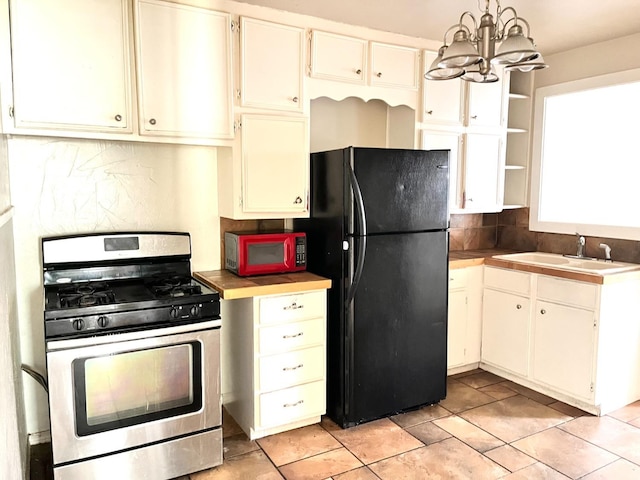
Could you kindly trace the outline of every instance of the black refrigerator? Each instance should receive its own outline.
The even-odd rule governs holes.
[[[342,428],[440,401],[446,396],[449,213],[448,206],[449,171],[449,151],[432,151],[350,147],[343,149],[311,154],[310,165],[311,187],[310,219],[295,219],[293,229],[307,233],[307,267],[309,271],[331,278],[332,285],[328,295],[327,338],[327,414]]]

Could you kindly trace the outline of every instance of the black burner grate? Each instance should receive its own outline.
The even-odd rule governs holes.
[[[150,280],[149,287],[153,293],[157,298],[178,297],[184,297],[194,295],[198,295],[202,293],[200,286],[192,283],[191,277],[178,275],[173,275],[169,276],[163,276],[155,277]]]
[[[106,282],[91,282],[89,283],[75,284],[60,288],[58,293],[61,308],[85,307],[98,305],[115,304],[115,295]]]

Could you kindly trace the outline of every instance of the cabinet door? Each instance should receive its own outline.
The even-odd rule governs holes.
[[[465,289],[449,290],[448,318],[447,341],[447,369],[465,364],[465,354],[467,337],[466,333],[467,321],[467,295]]]
[[[591,311],[543,301],[536,301],[532,337],[532,375],[534,379],[576,397],[589,400],[592,395],[592,386],[595,357],[595,313]]]
[[[461,165],[462,165],[462,158],[461,154],[462,148],[462,134],[454,132],[440,131],[430,131],[426,130],[422,132],[422,149],[427,150],[438,150],[442,149],[450,151],[449,174],[450,185],[449,192],[449,201],[450,209],[456,209],[461,207],[462,201],[463,181]]]
[[[472,126],[493,127],[499,127],[503,125],[504,107],[506,105],[505,96],[503,92],[504,86],[503,79],[496,82],[484,84],[480,83],[468,82],[468,125]],[[503,72],[499,70],[498,74],[501,78],[505,78]]]
[[[464,92],[465,92],[464,83],[461,79],[452,79],[454,80],[436,81],[425,80],[423,86],[423,112],[422,121],[425,123],[431,123],[449,125],[462,125],[463,121],[463,109],[465,97]],[[436,52],[425,52],[425,68],[429,68],[437,56]]]
[[[143,0],[137,3],[138,75],[140,115],[140,134],[184,136],[200,138],[231,138],[233,134],[231,105],[232,91],[231,60],[231,18],[229,14],[156,0]]]
[[[303,77],[304,55],[304,29],[247,18],[241,18],[240,36],[241,76],[241,104],[248,107],[269,108],[303,112]]]
[[[257,115],[242,115],[242,185],[243,211],[247,213],[306,213],[308,209],[309,146],[308,135],[308,126],[306,118]]]
[[[311,44],[311,70],[310,75],[313,77],[364,84],[366,79],[367,59],[367,41],[360,39],[313,30]]]
[[[371,58],[370,84],[373,86],[394,87],[402,87],[406,88],[417,89],[417,74],[419,70],[419,59],[418,50],[411,48],[385,44],[375,42],[371,42],[370,46]]]
[[[502,210],[504,186],[503,180],[504,176],[504,160],[502,152],[502,136],[493,134],[467,134],[465,144],[464,177],[463,209],[468,212],[496,212]]]
[[[52,2],[33,0],[13,0],[11,4],[11,31],[15,127],[42,128],[59,128],[80,130],[131,132],[130,106],[130,54],[128,2],[124,0],[59,0]]]
[[[528,375],[529,325],[529,315],[530,299],[523,297],[490,289],[485,289],[483,299],[482,353],[482,361],[524,376]]]

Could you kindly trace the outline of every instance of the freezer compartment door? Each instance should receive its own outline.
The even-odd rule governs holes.
[[[366,217],[366,232],[361,231],[358,226],[358,222],[352,221],[347,228],[354,228],[348,233],[361,234],[371,234],[391,232],[403,232],[444,229],[448,227],[449,214],[448,203],[449,175],[449,151],[443,150],[433,151],[367,148],[352,148],[351,166],[355,175],[356,185],[351,185],[352,192],[359,188]],[[357,211],[350,211],[354,216]]]
[[[437,402],[445,397],[446,383],[447,308],[448,294],[448,231],[368,236],[363,270],[352,303],[345,305],[345,358],[348,384],[345,389],[345,427],[419,406]]]

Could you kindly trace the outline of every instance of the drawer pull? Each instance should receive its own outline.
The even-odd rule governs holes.
[[[284,409],[285,408],[295,407],[300,405],[304,403],[304,399],[303,401],[302,399],[294,403],[284,404],[283,405]]]
[[[304,335],[304,332],[298,332],[298,333],[290,335],[283,335],[282,338],[285,339],[290,339],[302,336]]]
[[[299,305],[295,302],[290,305],[285,307],[284,306],[284,310],[293,310],[300,309],[304,308],[304,305],[301,304]]]
[[[285,371],[291,371],[299,369],[303,367],[303,364],[299,364],[293,367],[283,367],[282,370]]]

